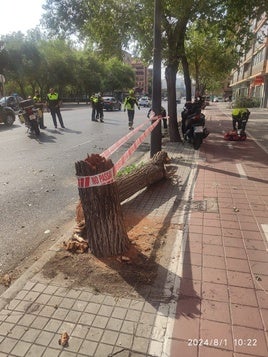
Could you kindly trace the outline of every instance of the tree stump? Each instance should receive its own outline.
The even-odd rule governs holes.
[[[129,245],[129,241],[123,220],[118,191],[118,187],[115,181],[109,184],[92,186],[87,188],[78,188],[85,221],[86,238],[89,244],[89,248],[92,254],[98,257],[104,257],[120,255],[126,252]],[[75,163],[76,171],[77,176],[97,178],[95,175],[104,173],[113,168],[113,164],[111,160],[107,160],[99,155],[92,154],[84,160]]]

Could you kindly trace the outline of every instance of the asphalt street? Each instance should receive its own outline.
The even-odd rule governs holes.
[[[75,207],[79,198],[75,173],[75,162],[83,159],[89,154],[95,153],[100,154],[119,139],[129,132],[128,127],[127,114],[123,112],[105,112],[104,124],[90,121],[91,110],[88,105],[66,106],[62,109],[63,118],[66,129],[59,129],[55,130],[49,113],[45,113],[45,124],[48,128],[43,130],[39,138],[30,138],[26,132],[26,128],[17,119],[11,128],[0,126],[0,150],[1,154],[0,177],[0,204],[1,208],[0,221],[1,228],[0,237],[1,243],[0,274],[10,271],[21,261],[32,253],[41,243],[46,242],[52,245],[64,229],[64,225],[69,223],[75,216]],[[138,160],[144,153],[149,151],[150,136],[127,163]],[[122,146],[111,158],[115,164],[139,134]],[[145,121],[148,109],[142,108],[136,111],[135,126]]]

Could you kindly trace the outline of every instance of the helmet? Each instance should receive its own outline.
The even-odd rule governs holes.
[[[130,89],[132,90],[129,90],[129,94],[132,95],[134,94],[134,90]]]

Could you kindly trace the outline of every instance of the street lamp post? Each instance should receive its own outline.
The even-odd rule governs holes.
[[[154,0],[154,38],[153,61],[153,70],[152,93],[152,109],[156,116],[161,114],[161,0]],[[151,157],[158,152],[161,151],[161,143],[162,139],[161,132],[161,120],[158,124],[154,129],[151,134],[151,138],[150,155]]]

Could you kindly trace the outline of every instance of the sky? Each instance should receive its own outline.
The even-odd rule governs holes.
[[[30,29],[35,28],[39,24],[43,10],[42,9],[42,5],[47,1],[43,0],[12,0],[9,4],[9,0],[1,0],[1,10],[0,31],[0,35],[5,35],[14,32],[20,31],[25,33]]]

